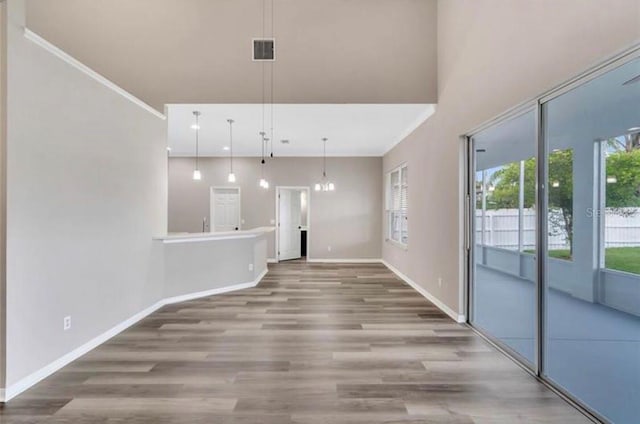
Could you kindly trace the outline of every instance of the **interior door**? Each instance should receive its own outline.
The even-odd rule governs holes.
[[[301,258],[301,199],[300,190],[290,189],[279,189],[279,219],[278,223],[279,247],[279,260],[287,260]]]
[[[240,229],[240,224],[239,220],[240,214],[240,194],[238,188],[224,188],[220,189],[213,189],[211,201],[211,206],[212,214],[211,221],[213,224],[213,232],[235,231]]]

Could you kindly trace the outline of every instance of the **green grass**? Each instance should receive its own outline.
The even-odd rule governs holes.
[[[549,256],[553,258],[566,260],[570,260],[572,259],[570,251],[567,249],[557,249],[555,250],[549,250]]]
[[[640,247],[619,247],[617,248],[607,248],[605,251],[605,268],[615,270],[627,272],[636,274],[640,274]],[[549,250],[549,257],[566,260],[571,260],[571,255],[568,249]],[[528,253],[533,253],[533,251],[528,251]]]
[[[605,266],[609,269],[618,270],[636,274],[640,274],[640,247],[620,247],[618,248],[607,248],[605,251]]]

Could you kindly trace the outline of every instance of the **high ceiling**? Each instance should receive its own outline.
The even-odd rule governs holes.
[[[27,24],[30,29],[133,94],[161,111],[166,103],[258,103],[262,101],[263,63],[251,61],[251,39],[272,34],[271,13],[274,17],[273,33],[276,39],[276,60],[274,69],[275,103],[341,104],[366,103],[377,104],[432,104],[437,102],[436,57],[436,0],[97,0],[28,0]],[[264,66],[269,87],[271,63]],[[263,3],[266,26],[263,33]]]
[[[436,108],[432,105],[424,104],[343,105],[309,104],[302,105],[278,104],[274,106],[274,153],[278,156],[322,156],[322,137],[327,137],[327,155],[332,156],[381,156],[432,114]],[[226,119],[233,118],[234,156],[257,156],[261,154],[260,134],[263,120],[263,107],[259,104],[211,104],[207,105],[169,105],[167,109],[168,123],[168,139],[171,156],[193,156],[195,152],[195,131],[191,128],[195,121],[193,111],[201,112],[200,119],[199,154],[203,156],[225,156],[230,153],[224,148],[229,146],[229,125]],[[268,104],[264,110],[266,132],[270,137],[271,109]],[[290,144],[281,144],[282,139],[288,140]]]

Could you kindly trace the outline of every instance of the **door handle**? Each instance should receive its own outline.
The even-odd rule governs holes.
[[[298,225],[298,229],[301,229],[303,227],[299,226]]]

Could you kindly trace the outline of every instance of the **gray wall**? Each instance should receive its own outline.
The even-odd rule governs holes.
[[[264,190],[257,185],[260,175],[260,158],[234,158],[234,170],[237,177],[237,184],[226,183],[229,166],[227,158],[200,158],[200,164],[203,180],[193,181],[194,158],[170,158],[169,163],[169,232],[202,232],[202,217],[209,217],[209,187],[214,186],[241,186],[242,217],[245,221],[243,229],[272,225],[270,220],[275,219],[275,186],[307,186],[311,188],[310,203],[310,257],[315,259],[338,258],[348,259],[381,257],[381,238],[382,218],[379,213],[382,203],[382,158],[327,158],[327,175],[336,185],[336,191],[331,193],[313,192],[313,185],[321,178],[322,158],[294,158],[288,157],[268,160],[267,176],[270,183],[270,190]],[[268,256],[274,258],[274,232],[268,236]],[[326,248],[331,245],[331,252]]]
[[[6,2],[0,2],[0,390],[5,387],[5,381],[6,319],[5,309],[6,303],[6,258],[5,254],[6,250],[6,112],[6,28]]]
[[[166,103],[260,103],[262,99],[262,63],[251,61],[251,39],[262,34],[262,0],[117,0],[103,1],[71,0],[30,0],[28,9],[29,27],[134,94],[161,110]],[[277,103],[437,103],[436,25],[436,0],[275,0],[276,71],[274,75]],[[270,34],[270,1],[266,1],[267,13],[266,34]],[[271,64],[266,64],[266,72],[270,72]]]
[[[586,69],[595,63],[640,40],[640,0],[609,0],[604,8],[602,0],[542,0],[529,2],[484,0],[475,1],[445,0],[438,2],[438,104],[435,114],[383,157],[385,173],[404,161],[409,164],[409,245],[406,251],[388,243],[383,244],[383,258],[454,310],[463,313],[462,293],[463,261],[461,174],[462,166],[462,146],[458,137],[485,121],[515,105],[544,91]],[[442,287],[437,283],[440,276],[443,282]]]
[[[166,123],[25,38],[23,34],[24,18],[22,0],[9,0],[8,54],[7,152],[7,387],[15,383],[153,304],[162,296],[162,279],[154,273],[161,268],[151,262],[152,236],[162,234],[166,227]],[[63,317],[72,315],[72,329],[63,332]]]

